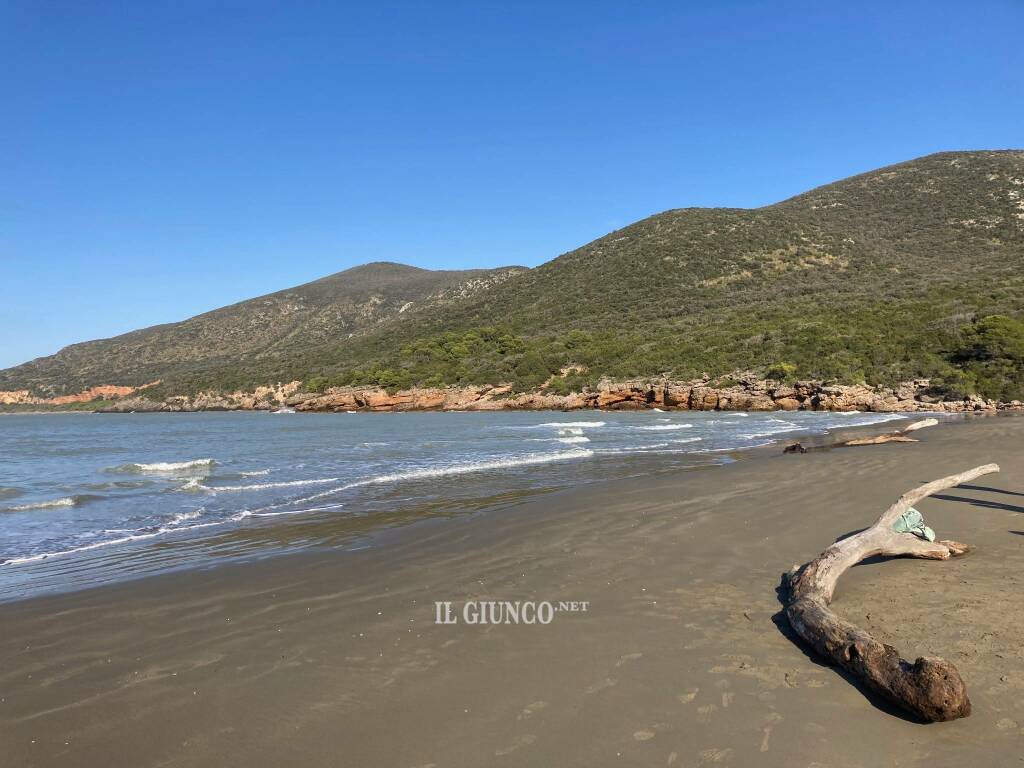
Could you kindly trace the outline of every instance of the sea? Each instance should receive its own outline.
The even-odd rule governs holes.
[[[831,430],[905,419],[901,414],[801,412],[645,412],[580,412],[310,413],[220,412],[182,414],[32,414],[0,416],[0,601],[97,585],[174,569],[212,566],[242,557],[264,557],[308,548],[360,549],[381,529],[495,508],[532,496],[591,483],[728,464],[754,448],[828,434]]]

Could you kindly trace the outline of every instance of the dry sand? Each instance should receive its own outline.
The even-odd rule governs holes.
[[[407,527],[361,552],[290,556],[0,605],[0,766],[438,766],[962,766],[1024,764],[1024,596],[1024,418],[984,418],[924,431],[921,444],[896,444],[782,456],[777,450],[730,466],[616,483],[536,498],[485,514]],[[776,590],[783,570],[813,557],[836,537],[868,524],[902,492],[920,483],[994,460],[1004,471],[918,505],[939,535],[973,543],[977,551],[951,562],[893,560],[856,567],[841,580],[835,608],[909,656],[941,654],[958,664],[975,705],[971,718],[933,726],[910,722],[872,701],[834,670],[804,653],[778,626]],[[546,626],[435,625],[435,600],[588,600],[587,613],[560,613]]]

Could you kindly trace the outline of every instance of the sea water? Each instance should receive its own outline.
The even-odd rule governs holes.
[[[756,446],[906,417],[874,413],[590,412],[494,412],[314,414],[265,412],[125,415],[75,414],[6,415],[0,418],[0,599],[16,598],[43,586],[97,583],[143,571],[210,561],[240,551],[264,553],[325,542],[305,523],[331,521],[332,530],[364,535],[378,525],[414,521],[419,513],[444,514],[486,502],[605,480],[725,462]],[[271,533],[287,520],[289,535]],[[34,566],[60,564],[44,571]]]

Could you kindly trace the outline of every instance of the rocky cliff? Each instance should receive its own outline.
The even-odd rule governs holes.
[[[561,395],[542,390],[528,393],[513,393],[509,386],[484,386],[453,388],[415,388],[393,392],[378,388],[340,387],[321,393],[303,392],[299,381],[272,387],[261,387],[252,392],[202,393],[192,397],[176,396],[158,402],[138,396],[126,397],[101,409],[106,412],[237,410],[270,410],[286,407],[308,412],[463,411],[507,410],[573,410],[592,409],[615,410],[646,409],[711,411],[715,410],[752,411],[786,410],[903,412],[924,411],[966,412],[1024,408],[1020,401],[998,402],[975,396],[959,400],[945,400],[929,395],[930,382],[926,379],[908,381],[894,388],[832,385],[819,381],[799,381],[787,384],[743,374],[726,385],[702,379],[683,382],[663,380],[602,381],[595,390]]]

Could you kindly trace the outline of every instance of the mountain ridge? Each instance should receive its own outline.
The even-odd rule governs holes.
[[[420,303],[403,312],[393,301],[386,313],[367,312],[354,334],[348,327],[295,325],[283,342],[245,350],[209,343],[204,357],[160,358],[148,366],[119,366],[117,357],[93,346],[85,365],[45,358],[0,373],[0,389],[24,388],[50,393],[100,384],[137,384],[163,379],[155,394],[211,388],[225,390],[299,378],[312,386],[376,385],[388,388],[508,383],[515,389],[592,387],[599,377],[724,375],[746,369],[847,382],[889,383],[919,377],[935,378],[940,388],[1008,398],[1024,389],[1024,351],[1018,356],[1018,334],[1024,334],[1024,150],[937,153],[842,179],[760,208],[687,208],[666,210],[610,233],[534,268],[488,272],[446,282],[440,291],[417,289]],[[423,285],[422,276],[404,273],[393,281]],[[328,292],[348,289],[336,281],[319,286]],[[121,380],[99,382],[98,370]],[[189,344],[179,340],[175,348],[189,354]]]

